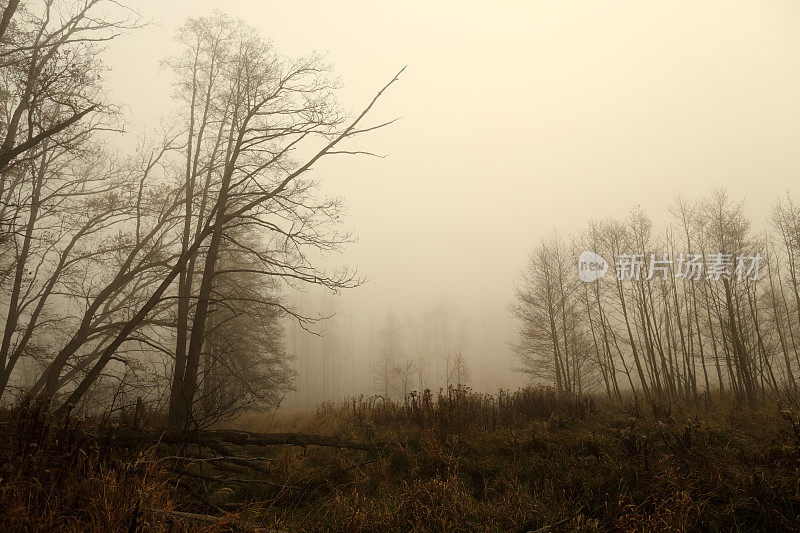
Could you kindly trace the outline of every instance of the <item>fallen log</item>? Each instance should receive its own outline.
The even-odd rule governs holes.
[[[318,446],[369,451],[381,450],[386,447],[386,443],[358,441],[346,439],[335,436],[295,433],[258,433],[236,430],[205,430],[189,432],[175,432],[152,428],[117,428],[110,435],[111,439],[120,444],[145,443],[186,444],[211,445],[223,443],[240,446],[258,446],[262,447],[283,445],[306,446]]]

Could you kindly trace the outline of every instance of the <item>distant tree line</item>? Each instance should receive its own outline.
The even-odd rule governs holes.
[[[558,390],[575,395],[598,391],[613,400],[620,400],[627,389],[648,402],[695,401],[714,392],[751,404],[775,394],[797,398],[800,368],[800,209],[788,196],[774,204],[766,232],[754,232],[740,202],[732,201],[724,190],[719,189],[693,202],[678,197],[670,206],[672,219],[662,232],[655,230],[651,219],[640,209],[634,209],[627,218],[592,222],[584,232],[568,240],[557,235],[546,236],[531,252],[511,308],[519,323],[517,350],[523,373],[553,383]],[[609,263],[609,271],[597,281],[585,282],[578,277],[578,258],[583,250],[598,254]],[[634,257],[638,272],[632,272],[628,263]]]
[[[472,377],[465,351],[468,324],[466,320],[457,321],[457,310],[443,300],[417,318],[402,320],[392,311],[387,312],[377,333],[377,343],[374,350],[374,359],[371,363],[374,391],[385,398],[406,398],[409,393],[441,388],[446,390],[452,387],[462,387],[471,385]]]
[[[304,293],[298,308],[315,309],[327,318],[323,326],[310,331],[291,325],[287,333],[287,344],[297,357],[298,388],[290,398],[298,404],[307,404],[337,400],[346,395],[355,396],[362,394],[402,400],[410,393],[472,385],[473,381],[468,356],[477,355],[474,340],[469,333],[469,323],[455,306],[445,300],[439,301],[419,314],[403,315],[391,309],[380,315],[362,320],[357,333],[353,310],[343,311],[336,297],[318,290],[316,294]]]

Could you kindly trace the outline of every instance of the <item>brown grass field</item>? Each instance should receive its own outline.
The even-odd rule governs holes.
[[[250,427],[326,435],[375,444],[375,449],[362,450],[324,446],[227,446],[224,458],[219,447],[143,442],[122,444],[114,435],[130,423],[124,417],[115,422],[51,418],[36,401],[3,413],[0,494],[0,531],[628,531],[783,531],[800,529],[800,426],[791,406],[767,399],[760,408],[744,408],[723,400],[707,401],[694,407],[611,405],[585,398],[579,400],[560,397],[548,388],[532,388],[486,396],[463,389],[409,396],[403,403],[360,398],[339,405],[323,404],[314,412],[297,412],[260,423],[254,417]]]

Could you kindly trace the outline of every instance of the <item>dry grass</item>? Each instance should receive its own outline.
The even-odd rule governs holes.
[[[170,515],[176,504],[174,481],[154,463],[142,462],[140,468],[133,469],[125,467],[127,455],[105,445],[87,424],[69,418],[56,420],[49,415],[42,402],[26,402],[14,409],[3,413],[0,434],[0,531],[73,531],[77,532],[136,531],[184,531],[198,524]],[[206,524],[200,531],[221,531],[224,521],[219,524]]]
[[[773,406],[744,410],[727,403],[688,408],[661,406],[656,413],[629,405],[625,407],[564,398],[548,389],[529,389],[489,397],[461,389],[435,395],[413,395],[401,403],[362,398],[336,405],[327,404],[303,417],[291,417],[293,428],[388,443],[381,452],[283,446],[260,450],[259,470],[238,474],[243,479],[270,482],[229,484],[181,478],[152,466],[133,470],[120,468],[138,456],[134,450],[109,452],[73,422],[55,424],[44,414],[11,417],[2,436],[6,460],[0,484],[1,529],[131,530],[131,524],[144,531],[209,528],[223,531],[233,518],[290,531],[527,531],[558,523],[555,530],[611,531],[800,530],[800,433],[797,415]],[[220,510],[237,513],[214,525],[178,521],[164,512],[172,509],[220,515]],[[222,474],[207,465],[188,466],[209,475]],[[241,448],[234,451],[241,456],[258,451]]]
[[[335,462],[338,475],[328,477],[300,496],[273,501],[271,510],[284,524],[304,530],[371,531],[526,531],[558,523],[562,530],[610,531],[783,530],[800,529],[800,474],[800,440],[776,407],[743,410],[731,404],[686,408],[661,405],[656,414],[634,406],[596,405],[590,400],[563,399],[550,389],[529,389],[492,396],[457,389],[434,397],[428,394],[412,396],[402,403],[360,398],[338,406],[325,405],[307,422],[353,438],[372,438],[393,443],[377,458],[365,453],[309,449],[305,454],[293,453],[296,468],[310,472]],[[343,472],[340,465],[352,464],[365,463]]]

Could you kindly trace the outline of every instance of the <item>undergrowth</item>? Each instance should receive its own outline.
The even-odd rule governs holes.
[[[4,414],[1,438],[3,458],[0,485],[0,530],[143,531],[176,530],[214,530],[276,528],[282,531],[526,531],[553,525],[552,531],[659,531],[800,530],[800,426],[796,412],[770,404],[748,409],[729,402],[704,402],[699,406],[664,405],[654,409],[564,397],[545,387],[495,395],[478,394],[465,389],[409,395],[403,402],[361,397],[338,404],[325,404],[281,429],[337,435],[350,440],[382,443],[377,451],[316,447],[276,446],[254,450],[243,447],[228,451],[258,467],[235,473],[214,470],[214,463],[181,463],[181,475],[168,462],[187,450],[163,445],[128,449],[109,448],[96,427],[72,419],[52,419],[40,405],[24,405]],[[207,523],[179,517],[174,511],[218,516],[219,523]]]

